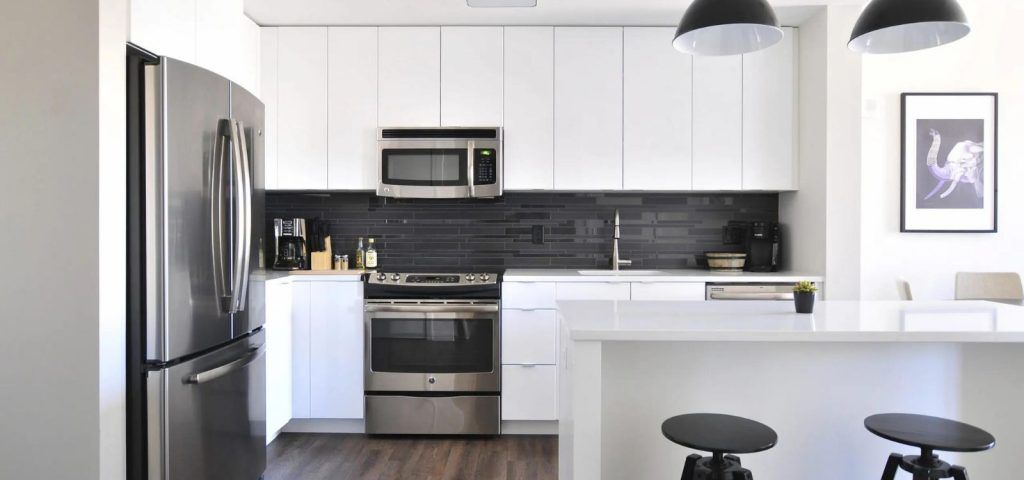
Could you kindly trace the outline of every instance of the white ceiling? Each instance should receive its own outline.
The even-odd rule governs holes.
[[[538,6],[530,8],[469,8],[464,0],[244,0],[246,14],[260,25],[661,25],[667,26],[676,24],[691,0],[538,0]],[[861,4],[867,0],[772,0],[782,24],[793,26],[798,25],[811,16],[817,7],[824,4]]]

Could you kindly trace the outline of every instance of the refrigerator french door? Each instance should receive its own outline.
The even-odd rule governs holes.
[[[165,480],[258,480],[265,470],[265,424],[264,292],[260,261],[263,242],[263,105],[256,97],[223,77],[190,64],[129,46],[128,65],[128,366],[128,476],[132,479]]]

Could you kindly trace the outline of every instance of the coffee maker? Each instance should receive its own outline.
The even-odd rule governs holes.
[[[274,260],[272,266],[273,270],[301,270],[306,268],[307,262],[307,249],[306,220],[301,218],[275,218],[273,222],[274,244]]]
[[[775,272],[780,268],[781,243],[781,233],[780,226],[777,222],[761,221],[744,222],[730,221],[724,229],[723,242],[727,244],[742,244],[746,255],[744,270],[754,272]]]

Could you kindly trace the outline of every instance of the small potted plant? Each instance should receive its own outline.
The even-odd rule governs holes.
[[[816,285],[812,282],[808,281],[799,281],[794,287],[794,299],[796,311],[798,313],[808,314],[813,313],[815,298],[815,293],[817,289]]]

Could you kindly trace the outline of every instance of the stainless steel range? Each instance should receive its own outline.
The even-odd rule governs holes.
[[[439,434],[496,435],[500,433],[500,275],[495,273],[378,273],[369,275],[365,287],[365,400],[366,434]]]

